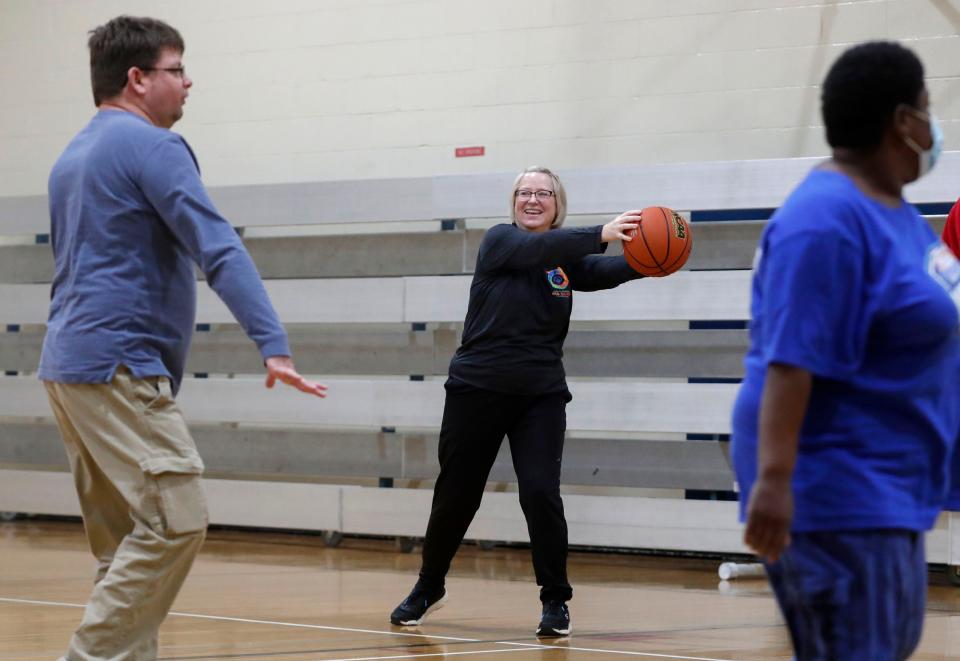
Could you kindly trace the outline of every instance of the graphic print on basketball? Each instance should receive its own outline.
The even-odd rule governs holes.
[[[689,223],[673,210],[665,207],[648,207],[642,210],[642,220],[632,241],[624,243],[624,255],[627,262],[634,270],[649,277],[661,277],[672,274],[684,266],[692,250],[693,239]]]

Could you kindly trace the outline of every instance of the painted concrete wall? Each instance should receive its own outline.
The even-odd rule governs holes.
[[[0,0],[0,196],[44,194],[49,167],[70,138],[92,115],[85,44],[87,30],[120,13],[155,15],[178,27],[188,43],[184,61],[196,83],[178,127],[197,151],[208,186],[411,176],[516,170],[533,163],[559,168],[820,155],[827,152],[819,122],[817,86],[830,62],[850,43],[873,38],[903,39],[924,59],[935,110],[944,122],[948,149],[960,149],[960,2],[955,0],[327,0]],[[485,157],[453,158],[456,146],[484,145]]]

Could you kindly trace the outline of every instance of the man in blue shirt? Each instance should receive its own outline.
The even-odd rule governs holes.
[[[199,265],[212,289],[222,298],[264,358],[269,388],[278,380],[321,398],[327,388],[300,377],[291,359],[287,338],[253,263],[231,225],[219,215],[203,187],[194,155],[183,138],[169,130],[180,117],[192,83],[182,64],[183,40],[175,28],[154,19],[121,16],[92,31],[89,41],[93,95],[99,111],[67,147],[51,171],[49,186],[52,248],[56,257],[50,311],[39,371],[63,437],[77,489],[89,544],[99,564],[95,587],[65,658],[69,661],[156,659],[158,630],[204,539],[208,515],[200,480],[204,465],[174,399],[181,382],[195,316],[196,298],[195,265]]]
[[[833,157],[811,171],[766,226],[757,254],[752,289],[750,348],[745,360],[746,374],[733,411],[733,458],[741,494],[741,517],[746,520],[745,542],[763,558],[800,661],[833,659],[881,661],[907,658],[921,639],[927,581],[922,533],[932,526],[947,497],[950,454],[960,426],[958,313],[960,265],[902,193],[903,186],[923,175],[934,164],[942,141],[924,84],[922,64],[912,52],[893,42],[872,42],[849,49],[832,66],[822,86],[822,113]]]

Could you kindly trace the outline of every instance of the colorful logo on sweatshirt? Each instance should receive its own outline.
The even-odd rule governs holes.
[[[552,295],[565,298],[570,297],[569,286],[569,279],[560,266],[556,268],[546,272],[547,280],[553,290]]]
[[[569,279],[561,267],[554,268],[556,269],[551,270],[546,273],[547,279],[552,288],[559,290],[566,290],[569,286]]]

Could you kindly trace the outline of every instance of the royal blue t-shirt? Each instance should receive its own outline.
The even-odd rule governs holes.
[[[960,511],[960,443],[954,447],[954,452],[952,464],[952,471],[951,488],[947,499],[946,508],[952,511]]]
[[[70,143],[53,168],[49,181],[51,239],[55,263],[49,319],[38,372],[41,379],[70,383],[109,383],[118,365],[126,365],[136,377],[170,376],[175,393],[183,374],[196,311],[196,264],[265,357],[290,354],[287,336],[271,304],[254,265],[233,227],[219,214],[205,191],[193,153],[182,137],[129,112],[102,109]]]
[[[960,265],[911,204],[904,202],[892,209],[864,195],[847,176],[833,171],[813,170],[769,221],[758,248],[752,284],[750,347],[745,360],[745,377],[733,410],[733,460],[740,493],[742,520],[756,475],[759,407],[767,365],[774,362],[800,367],[813,373],[812,393],[800,433],[798,458],[793,477],[795,504],[793,531],[893,528],[919,531],[929,529],[946,501],[951,453],[960,425],[960,346],[957,302],[960,298]]]

